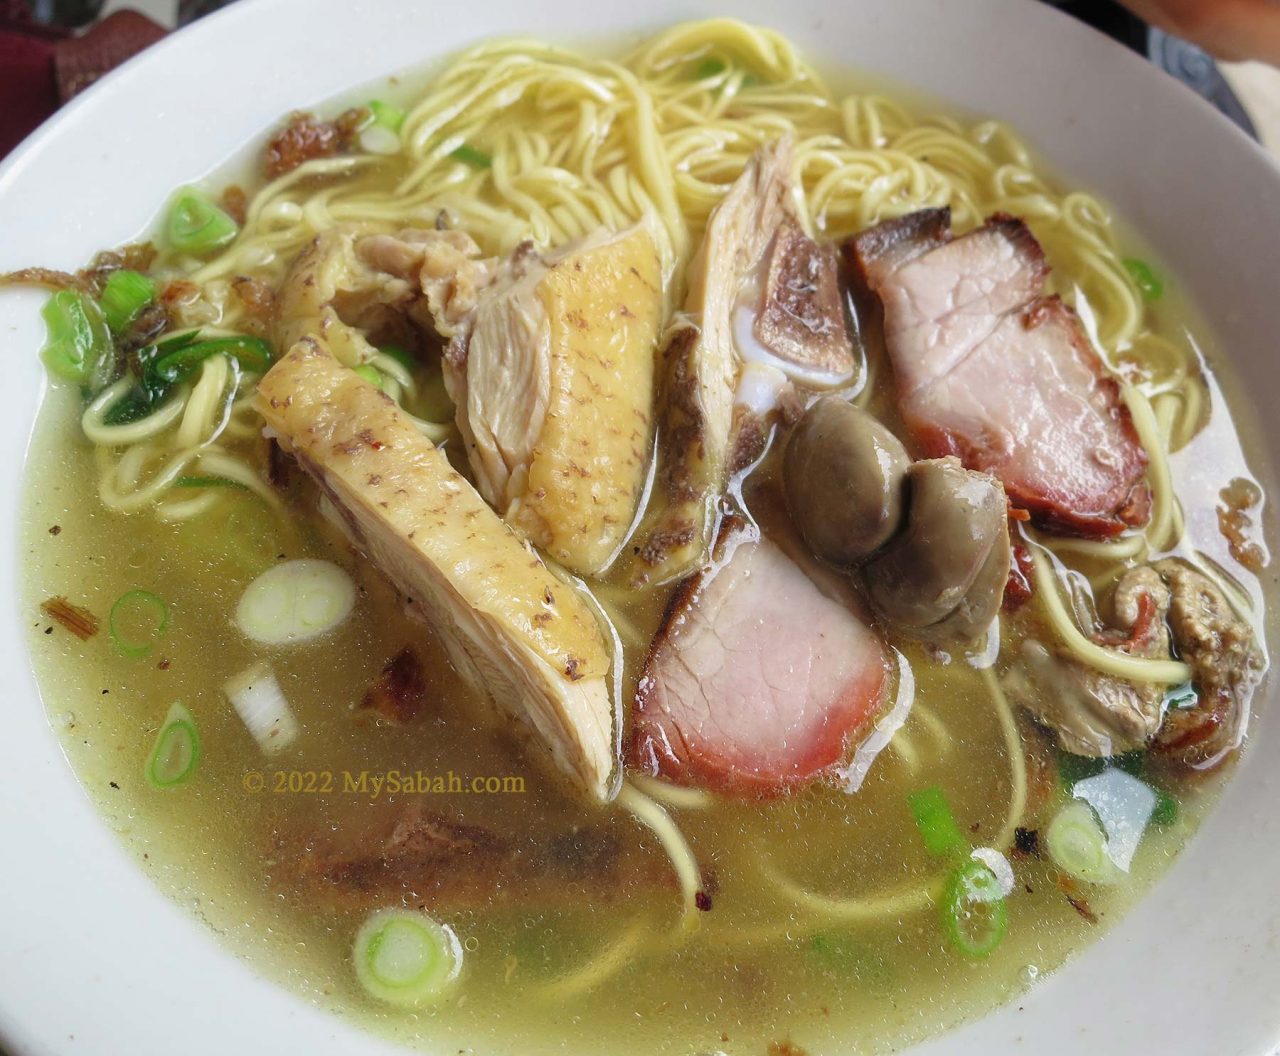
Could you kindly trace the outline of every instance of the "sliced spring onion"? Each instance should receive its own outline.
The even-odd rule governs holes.
[[[1077,781],[1100,773],[1107,767],[1107,759],[1099,757],[1080,756],[1060,749],[1058,753],[1058,773],[1061,786],[1070,793]]]
[[[1169,794],[1161,790],[1157,790],[1157,802],[1151,816],[1151,825],[1162,828],[1166,828],[1173,825],[1177,822],[1179,814],[1178,801]]]
[[[136,271],[121,269],[111,273],[102,291],[101,305],[107,324],[114,333],[124,332],[143,309],[154,300],[156,291],[155,283],[148,277]]]
[[[222,209],[206,194],[198,189],[187,187],[178,191],[170,202],[164,226],[165,237],[169,245],[179,252],[201,255],[223,247],[235,239],[239,229],[234,219]]]
[[[105,425],[124,425],[146,417],[168,398],[179,385],[191,379],[204,361],[215,355],[226,355],[243,371],[258,374],[266,373],[272,362],[272,349],[266,341],[245,335],[225,336],[201,340],[198,331],[189,331],[141,348],[137,354],[141,371],[139,383],[112,406],[103,417]]]
[[[380,124],[372,123],[359,133],[360,146],[366,153],[390,156],[399,153],[401,146],[400,136],[390,128]]]
[[[249,496],[238,503],[228,517],[225,528],[226,554],[243,570],[256,576],[272,566],[279,559],[281,547],[280,526],[272,511],[255,496]]]
[[[990,847],[981,847],[973,850],[970,857],[984,864],[996,879],[1002,896],[1007,898],[1012,892],[1015,885],[1015,875],[1011,864],[1006,856],[1000,851]]]
[[[148,655],[157,641],[164,636],[169,626],[170,614],[168,607],[162,599],[149,591],[135,589],[127,592],[117,599],[109,613],[108,624],[110,637],[123,655],[136,658]]]
[[[271,668],[265,663],[258,663],[224,684],[223,691],[259,747],[266,753],[273,753],[286,747],[299,735],[299,725]]]
[[[389,908],[375,913],[357,931],[353,949],[353,958],[356,975],[366,991],[379,1000],[398,1005],[417,1005],[439,998],[460,973],[462,961],[462,948],[452,930],[423,913]]]
[[[271,346],[263,340],[241,334],[200,340],[199,331],[190,331],[143,348],[138,355],[142,367],[141,387],[153,404],[160,402],[179,384],[191,378],[204,361],[214,355],[225,354],[234,360],[247,372],[263,374],[270,368],[272,361]]]
[[[354,368],[354,372],[360,377],[381,389],[385,388],[382,374],[375,368],[368,364],[363,364]]]
[[[411,353],[400,345],[392,344],[378,346],[378,351],[399,363],[406,371],[413,372],[419,364]]]
[[[885,984],[889,981],[890,971],[887,962],[873,947],[864,940],[841,932],[831,931],[813,935],[808,946],[808,956],[822,969],[863,984]]]
[[[1093,808],[1106,836],[1107,842],[1107,855],[1120,870],[1127,872],[1157,803],[1157,794],[1150,786],[1124,770],[1109,767],[1102,774],[1078,782],[1073,790],[1073,796],[1086,802]]]
[[[355,602],[355,587],[349,575],[332,562],[314,559],[295,559],[275,566],[262,574],[247,588],[237,608],[235,622],[246,636],[262,644],[279,645],[305,641],[332,631],[349,616]]]
[[[1193,708],[1199,703],[1199,696],[1192,683],[1188,682],[1169,687],[1164,695],[1163,704],[1166,709],[1184,709]]]
[[[375,123],[398,133],[403,125],[407,115],[403,110],[391,104],[376,99],[370,101],[367,105]]]
[[[92,298],[79,290],[66,289],[55,292],[41,309],[48,336],[40,356],[50,373],[70,381],[86,383],[95,391],[107,383],[114,370],[114,350],[109,329],[100,308]]]
[[[945,887],[941,909],[944,930],[952,945],[964,955],[974,958],[983,958],[990,955],[999,945],[1007,931],[1008,921],[1007,909],[999,881],[985,863],[971,857],[962,862],[949,876]]]
[[[1163,284],[1149,264],[1138,258],[1128,258],[1123,261],[1123,265],[1139,289],[1144,299],[1150,301],[1158,300],[1163,295]]]
[[[966,840],[953,815],[942,790],[936,786],[911,793],[907,798],[909,807],[919,830],[926,849],[932,856],[943,856],[966,846]]]
[[[201,743],[194,717],[183,704],[175,702],[169,710],[145,765],[144,776],[151,785],[159,789],[168,789],[184,783],[196,770],[201,756]]]
[[[1092,807],[1083,800],[1073,799],[1057,812],[1044,834],[1045,844],[1052,859],[1058,867],[1071,876],[1089,883],[1110,884],[1118,882],[1124,875],[1107,853],[1107,836]]]
[[[157,408],[140,388],[135,387],[115,402],[103,416],[103,423],[108,426],[123,425],[141,420]]]
[[[702,60],[695,69],[695,80],[702,80],[717,76],[726,70],[727,66],[720,58],[708,57]]]
[[[450,156],[475,168],[488,169],[492,167],[492,160],[491,156],[470,145],[464,143],[451,152]]]
[[[241,482],[225,477],[213,475],[189,475],[178,477],[173,483],[174,487],[193,488],[228,488],[248,491],[247,486]]]

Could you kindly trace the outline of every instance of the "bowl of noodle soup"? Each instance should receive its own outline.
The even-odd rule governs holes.
[[[177,1036],[194,1053],[256,1048],[282,1037],[311,1051],[589,1051],[606,1031],[623,1051],[840,1052],[913,1045],[912,1052],[1266,1053],[1280,1040],[1280,917],[1270,896],[1280,834],[1268,681],[1238,719],[1246,750],[1212,777],[1176,778],[1179,824],[1150,834],[1128,886],[1059,890],[1051,868],[1011,857],[1021,889],[995,956],[956,957],[931,925],[941,877],[902,806],[913,789],[941,784],[975,844],[1012,849],[1045,792],[995,654],[1037,633],[1108,676],[1176,687],[1189,679],[1187,663],[1108,650],[1078,627],[1082,591],[1104,596],[1134,566],[1171,556],[1211,573],[1266,648],[1273,576],[1241,574],[1217,513],[1230,480],[1269,489],[1280,436],[1265,416],[1278,385],[1269,358],[1280,315],[1271,292],[1269,219],[1280,215],[1280,171],[1192,95],[1109,42],[1032,3],[860,2],[838,10],[804,3],[783,14],[751,0],[720,8],[488,4],[439,16],[407,0],[360,5],[247,0],[182,32],[106,79],[46,126],[0,168],[0,273],[40,264],[72,272],[100,250],[150,238],[188,187],[246,189],[235,240],[213,251],[164,244],[142,270],[177,288],[169,311],[202,341],[241,341],[122,414],[139,387],[124,373],[89,394],[43,380],[38,294],[0,291],[13,377],[4,390],[9,605],[1,632],[10,668],[11,728],[0,749],[13,791],[2,804],[12,861],[0,1003],[0,1039],[16,1052],[158,1050]],[[1104,538],[1025,529],[1033,613],[944,662],[919,642],[888,640],[895,700],[915,697],[856,775],[857,796],[708,801],[706,791],[642,778],[624,784],[601,846],[623,841],[613,893],[592,887],[593,857],[574,845],[567,874],[525,876],[536,909],[496,896],[443,909],[468,999],[409,1011],[371,1001],[346,962],[359,923],[383,904],[289,870],[332,833],[365,832],[359,798],[270,792],[280,766],[348,774],[398,763],[510,775],[510,750],[488,732],[436,716],[411,760],[392,725],[322,730],[331,699],[357,699],[409,633],[393,597],[348,562],[357,617],[320,644],[269,655],[313,748],[284,765],[259,757],[219,686],[259,656],[236,631],[236,602],[274,561],[330,559],[320,520],[291,524],[259,450],[264,424],[252,343],[277,340],[252,291],[282,289],[317,238],[336,230],[391,235],[405,226],[464,232],[484,261],[643,226],[662,282],[654,311],[676,311],[715,210],[761,149],[785,140],[804,230],[836,244],[878,225],[944,206],[958,235],[1001,213],[1024,220],[1053,269],[1045,291],[1071,305],[1123,391],[1135,438],[1149,457],[1150,514],[1140,528]],[[364,368],[422,437],[448,451],[460,438],[443,385],[346,322],[330,300],[319,308],[337,365]],[[80,597],[102,614],[137,588],[165,600],[165,647],[142,663],[45,630],[44,596]],[[620,715],[671,603],[667,589],[634,589],[623,548],[591,583],[616,649],[610,706]],[[402,111],[395,139],[261,172],[264,140],[300,108],[332,120],[377,98]],[[165,713],[140,718],[129,700],[191,706],[201,731],[198,783],[158,795],[135,777]],[[468,799],[464,820],[478,831],[514,817],[533,848],[578,823],[573,808],[534,767],[527,797]],[[886,359],[868,355],[842,393],[860,411],[897,422]],[[431,690],[463,699],[444,653],[424,660]],[[1265,550],[1274,530],[1265,506],[1253,544]],[[757,481],[782,471],[762,453]],[[566,963],[536,967],[553,945]]]

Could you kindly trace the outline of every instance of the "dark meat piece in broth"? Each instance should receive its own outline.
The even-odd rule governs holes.
[[[323,827],[323,831],[276,831],[270,849],[272,886],[283,895],[310,907],[366,911],[372,903],[407,901],[439,912],[486,911],[505,906],[540,908],[576,908],[588,896],[592,905],[634,897],[636,891],[667,891],[674,881],[666,862],[652,855],[626,856],[622,839],[607,822],[576,826],[554,835],[512,835],[487,825],[473,824],[414,802],[392,813],[378,811],[376,821]]]
[[[1058,298],[1042,296],[1048,269],[1040,246],[1022,221],[1000,215],[958,239],[949,237],[949,210],[930,210],[882,224],[845,244],[852,268],[883,305],[886,348],[893,364],[900,410],[921,454],[932,457],[956,454],[968,468],[992,473],[1002,481],[1011,500],[1043,526],[1086,536],[1107,537],[1147,520],[1151,495],[1143,479],[1147,463],[1117,382],[1090,344],[1077,315]]]
[[[711,568],[691,578],[677,590],[648,659],[637,694],[631,758],[636,767],[678,782],[740,792],[776,791],[814,779],[847,760],[852,740],[879,712],[886,692],[887,654],[875,634],[852,609],[848,598],[831,596],[776,544],[740,521],[730,519],[722,529]]]

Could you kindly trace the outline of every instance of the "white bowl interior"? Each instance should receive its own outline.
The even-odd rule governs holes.
[[[1280,456],[1280,426],[1268,414],[1280,394],[1272,359],[1280,322],[1280,299],[1274,295],[1275,232],[1280,221],[1280,170],[1197,97],[1119,47],[1029,0],[848,0],[793,0],[785,18],[769,0],[654,0],[643,8],[615,0],[422,4],[414,0],[247,0],[177,35],[105,80],[43,128],[0,171],[0,271],[32,264],[75,268],[99,249],[137,236],[173,187],[199,177],[289,111],[491,35],[571,28],[574,39],[606,37],[724,12],[784,30],[813,58],[893,79],[1014,124],[1060,173],[1109,199],[1192,291],[1251,403],[1265,413],[1245,449],[1259,472]],[[6,729],[0,745],[5,866],[0,871],[0,1038],[16,1054],[160,1052],[179,1042],[189,1056],[260,1050],[287,1037],[290,1049],[320,1056],[395,1050],[268,984],[220,949],[197,921],[159,896],[123,852],[75,782],[38,702],[22,639],[30,615],[12,602],[0,612],[0,654],[8,671]],[[1280,730],[1263,699],[1249,750],[1215,814],[1164,880],[1116,929],[1018,1003],[922,1047],[929,1056],[987,1053],[1200,1056],[1259,1056],[1280,1042],[1280,812]],[[21,463],[42,389],[37,294],[6,292],[0,301],[9,382],[0,389],[0,494],[10,512],[20,508]],[[0,592],[16,600],[21,560],[16,515],[0,521]]]

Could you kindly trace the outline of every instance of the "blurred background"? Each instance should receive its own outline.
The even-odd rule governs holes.
[[[162,37],[165,33],[237,0],[0,0],[0,158],[60,105],[121,62]],[[1108,34],[1200,93],[1238,125],[1280,155],[1280,70],[1260,63],[1217,63],[1199,48],[1149,25],[1112,0],[1042,0]]]

